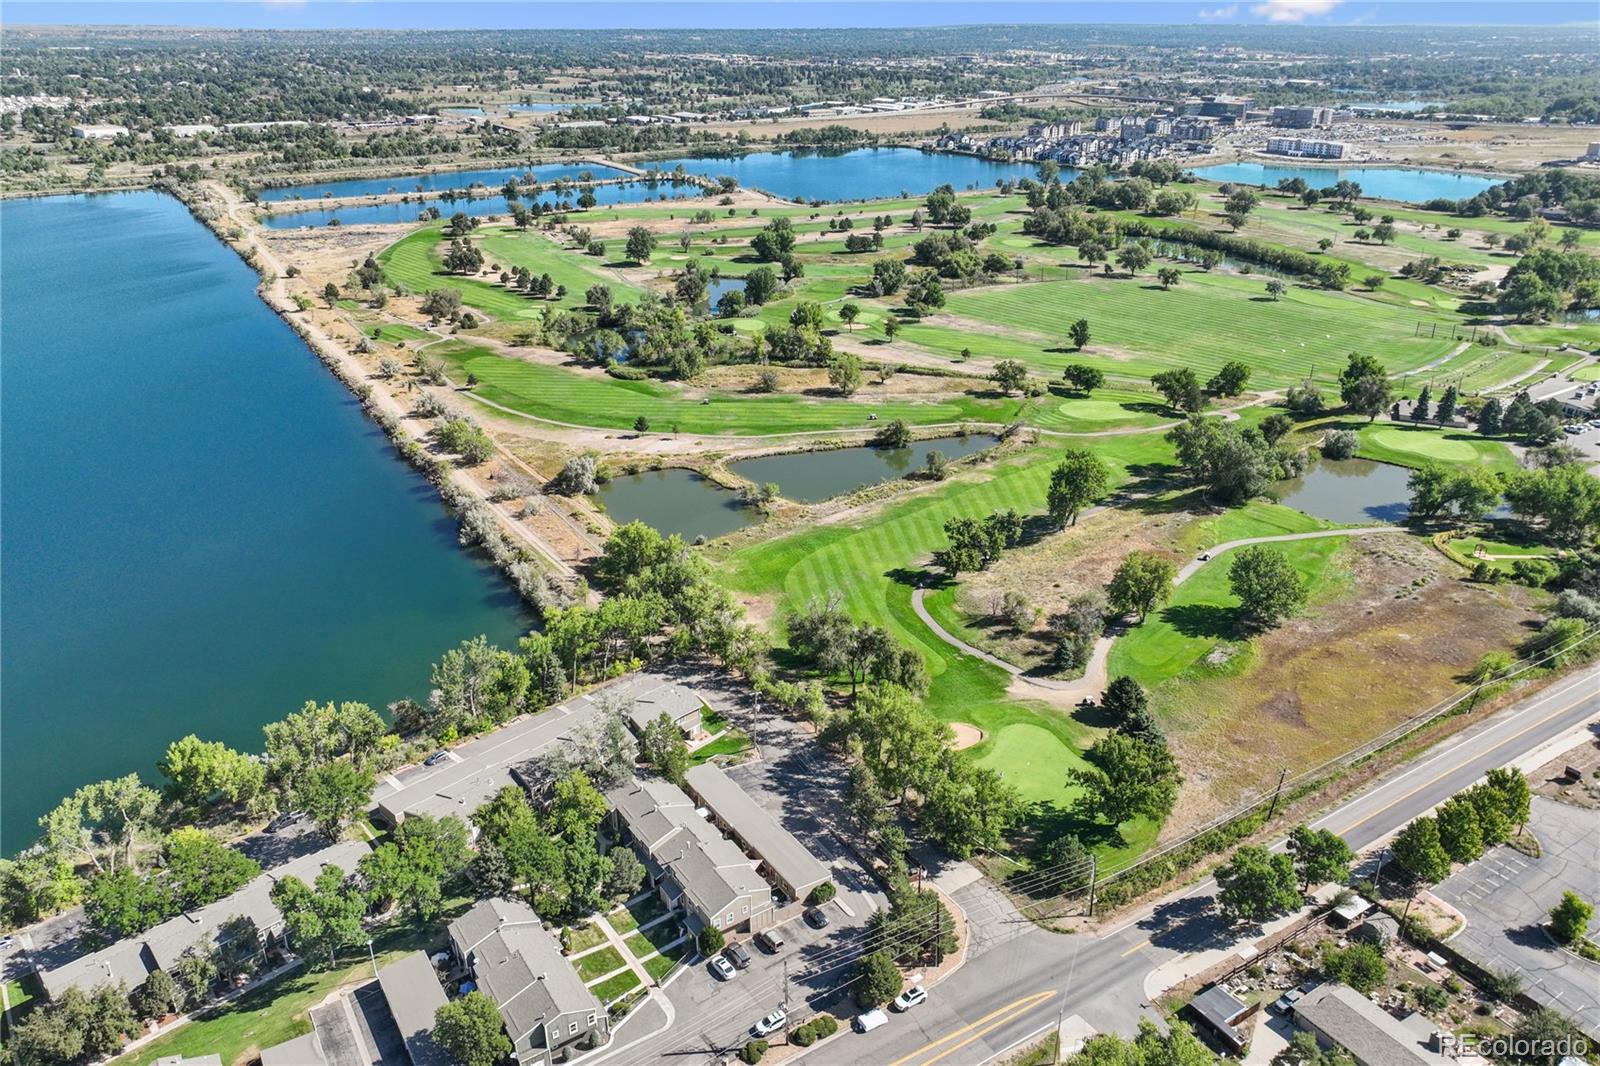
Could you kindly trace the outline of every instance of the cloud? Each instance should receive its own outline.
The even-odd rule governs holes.
[[[1212,20],[1231,19],[1239,13],[1240,6],[1236,3],[1213,9],[1201,9],[1198,13],[1198,17],[1202,20]]]
[[[1332,12],[1344,0],[1266,0],[1251,7],[1251,13],[1273,23],[1300,23],[1309,18],[1323,16]]]

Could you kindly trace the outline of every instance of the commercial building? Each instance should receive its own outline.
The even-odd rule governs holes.
[[[1274,126],[1282,128],[1305,129],[1330,127],[1334,121],[1334,110],[1328,107],[1308,106],[1276,106],[1271,109],[1269,122]]]
[[[1348,146],[1341,142],[1285,137],[1273,137],[1268,139],[1265,152],[1271,154],[1305,158],[1332,159],[1342,158]]]
[[[492,899],[480,902],[448,926],[451,954],[456,964],[476,982],[478,989],[495,1003],[513,1047],[514,1060],[522,1066],[546,1066],[571,1059],[577,1052],[601,1046],[610,1036],[606,1010],[586,988],[534,910],[520,901]]]
[[[1341,1048],[1348,1052],[1359,1066],[1443,1066],[1445,1059],[1437,1050],[1437,1031],[1423,1015],[1412,1014],[1403,1019],[1395,1017],[1353,988],[1338,982],[1326,982],[1293,1004],[1294,1019],[1298,1027],[1314,1034],[1321,1046]]]
[[[829,871],[809,850],[720,768],[709,762],[689,769],[686,776],[689,793],[710,812],[716,824],[726,831],[746,852],[760,861],[760,869],[790,900],[803,901],[811,891],[829,879]]]
[[[144,982],[155,969],[170,970],[191,949],[210,951],[233,936],[254,932],[262,951],[282,944],[282,915],[269,897],[274,884],[291,875],[309,883],[328,865],[349,873],[369,848],[364,842],[343,842],[293,860],[258,876],[232,895],[159,924],[138,937],[125,939],[38,975],[47,995],[54,999],[73,986],[88,993],[103,984],[122,984],[131,990]]]
[[[682,908],[692,933],[711,925],[723,931],[757,931],[774,923],[772,890],[747,856],[698,811],[689,796],[676,785],[661,779],[636,780],[606,794],[611,810],[606,824],[614,843],[633,846],[664,903]]]
[[[122,135],[129,133],[128,128],[121,125],[99,124],[74,125],[71,129],[71,136],[78,139],[91,140],[110,140]]]

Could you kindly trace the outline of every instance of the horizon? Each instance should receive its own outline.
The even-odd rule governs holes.
[[[496,32],[542,30],[561,32],[590,30],[715,32],[719,30],[928,29],[997,26],[1139,26],[1326,29],[1417,26],[1467,28],[1553,28],[1573,26],[1600,28],[1593,3],[1553,0],[1515,5],[1485,2],[1443,3],[1421,0],[1366,2],[1359,0],[1256,0],[1192,2],[1169,0],[1111,4],[1091,2],[1032,2],[1021,0],[984,5],[982,19],[972,20],[972,4],[886,0],[869,3],[724,2],[712,0],[670,5],[629,0],[551,7],[480,0],[453,3],[365,2],[358,0],[266,0],[215,5],[158,0],[59,2],[22,1],[7,4],[0,25],[14,27],[124,28],[235,31],[239,30],[418,31]]]

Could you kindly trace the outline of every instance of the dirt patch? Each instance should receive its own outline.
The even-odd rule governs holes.
[[[986,733],[977,727],[963,722],[951,722],[951,727],[955,735],[954,750],[960,750],[973,747],[985,740]]]
[[[1570,805],[1588,809],[1600,809],[1600,738],[1591,737],[1541,766],[1529,776],[1535,793]]]

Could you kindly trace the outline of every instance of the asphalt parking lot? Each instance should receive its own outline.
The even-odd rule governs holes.
[[[1450,943],[1465,956],[1495,972],[1516,972],[1522,976],[1524,991],[1532,998],[1581,1021],[1595,1036],[1600,1029],[1600,983],[1595,966],[1557,948],[1542,928],[1548,914],[1568,889],[1589,900],[1595,897],[1596,870],[1600,868],[1600,835],[1595,832],[1595,812],[1534,796],[1529,827],[1540,842],[1542,853],[1537,860],[1506,846],[1496,847],[1437,886],[1435,894],[1460,909],[1467,923]]]

